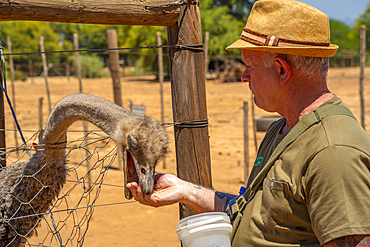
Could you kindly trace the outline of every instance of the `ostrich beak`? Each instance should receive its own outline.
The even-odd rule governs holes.
[[[149,166],[140,166],[137,161],[128,148],[126,148],[124,152],[124,185],[125,195],[126,199],[130,199],[133,197],[131,191],[127,187],[127,183],[133,182],[137,182],[141,187],[144,193],[148,195],[152,192],[154,183],[154,168]]]

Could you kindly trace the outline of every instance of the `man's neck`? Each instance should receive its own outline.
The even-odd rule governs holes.
[[[300,105],[294,105],[294,107],[291,107],[290,110],[282,114],[286,119],[286,124],[282,130],[282,134],[285,134],[289,132],[303,117],[304,116],[311,112],[315,110],[324,103],[330,99],[335,96],[330,92],[331,91],[325,90],[317,95],[314,99],[304,101],[304,100],[297,101],[303,103]],[[304,102],[310,102],[305,104]]]

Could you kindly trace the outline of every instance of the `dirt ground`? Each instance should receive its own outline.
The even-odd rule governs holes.
[[[247,84],[239,82],[231,83],[223,83],[213,80],[207,80],[207,103],[208,109],[212,172],[212,181],[215,189],[235,194],[244,183],[243,126],[243,102],[248,101],[251,110],[251,96]],[[177,239],[176,226],[179,219],[178,205],[174,205],[160,208],[150,208],[134,202],[130,203],[96,207],[85,239],[84,246],[94,247],[107,246],[181,246]],[[44,97],[43,111],[45,124],[48,111],[45,83],[43,78],[35,78],[33,84],[29,78],[26,82],[15,81],[15,97],[17,116],[23,130],[38,130],[38,107],[39,97]],[[151,77],[121,78],[123,103],[125,108],[129,109],[131,99],[136,105],[146,105],[147,115],[160,121],[160,105],[159,84],[153,81]],[[360,121],[359,68],[344,68],[342,69],[330,69],[328,83],[331,91],[344,100]],[[52,105],[65,96],[79,91],[77,78],[58,78],[49,78],[49,83]],[[83,79],[83,91],[113,101],[112,82],[110,78],[103,79]],[[96,205],[100,205],[118,202],[125,202],[122,187],[116,186],[103,186]],[[157,172],[176,174],[173,128],[167,128],[170,139],[170,152],[166,159],[166,169],[162,168],[162,162],[158,165]],[[172,122],[171,91],[169,82],[164,82],[165,122]],[[365,84],[366,114],[366,121],[368,132],[370,131],[370,69],[366,69]],[[122,170],[110,170],[104,183],[122,186],[123,182]],[[250,165],[255,160],[255,150],[252,128],[249,129],[249,141]],[[14,129],[10,110],[6,107],[6,129]],[[14,145],[13,134],[7,134],[7,145]],[[271,114],[256,108],[255,112],[257,117]],[[257,133],[259,143],[264,133]],[[26,136],[31,134],[27,131]]]

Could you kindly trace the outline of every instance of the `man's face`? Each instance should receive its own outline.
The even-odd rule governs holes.
[[[276,68],[274,65],[274,61],[269,62],[273,65],[267,66],[265,65],[264,56],[262,52],[258,51],[254,51],[242,50],[242,59],[246,66],[247,66],[241,78],[243,82],[249,82],[249,87],[252,92],[254,96],[254,101],[256,105],[260,108],[270,112],[275,112],[277,111],[279,96],[279,76]]]

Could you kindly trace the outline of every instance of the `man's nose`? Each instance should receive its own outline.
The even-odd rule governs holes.
[[[247,67],[241,77],[242,82],[250,82],[250,69],[251,68]]]

